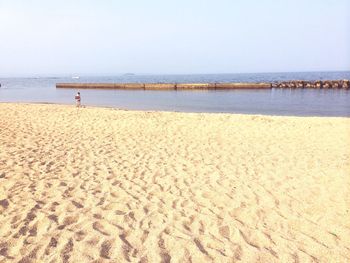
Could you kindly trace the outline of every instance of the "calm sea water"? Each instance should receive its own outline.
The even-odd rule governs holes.
[[[148,110],[158,110],[192,112],[218,112],[277,115],[312,116],[345,116],[350,117],[350,90],[322,90],[300,89],[293,90],[289,89],[274,89],[270,90],[242,90],[220,91],[149,91],[109,90],[82,90],[82,105],[115,107],[125,109]],[[350,79],[350,72],[314,72],[310,73],[275,73],[253,74],[216,74],[194,75],[126,75],[103,77],[81,77],[75,80],[70,77],[16,78],[0,78],[0,102],[40,102],[51,103],[74,104],[74,96],[77,90],[63,89],[56,89],[55,84],[59,82],[94,82],[98,83],[115,82],[167,83],[202,82],[266,82],[292,80],[315,80],[338,79]]]

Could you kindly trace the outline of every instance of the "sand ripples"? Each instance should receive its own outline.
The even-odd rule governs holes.
[[[350,120],[342,118],[302,118],[247,116],[220,114],[195,114],[132,112],[107,109],[84,108],[79,110],[69,106],[0,104],[0,262],[77,262],[238,262],[345,262],[350,260],[349,179],[349,139]]]

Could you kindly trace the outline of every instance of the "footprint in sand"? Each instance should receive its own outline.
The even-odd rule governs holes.
[[[111,257],[112,248],[114,243],[114,240],[105,240],[101,245],[100,252],[100,256],[107,259],[110,259]]]

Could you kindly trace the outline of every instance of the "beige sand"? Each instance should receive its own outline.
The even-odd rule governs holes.
[[[78,110],[74,106],[10,104],[0,104],[0,262],[99,262],[343,262],[350,262],[350,118],[318,118],[278,117],[222,114],[201,114],[123,111],[98,108],[85,108]]]

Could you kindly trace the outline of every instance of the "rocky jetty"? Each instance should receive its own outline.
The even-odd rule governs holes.
[[[296,89],[302,89],[306,88],[315,89],[350,89],[350,85],[349,80],[320,80],[314,81],[293,80],[289,81],[285,81],[268,83],[196,83],[57,83],[56,88],[90,89],[114,89],[137,90],[221,90],[244,89],[269,89],[273,88]]]
[[[275,82],[271,84],[272,89],[273,88],[292,88],[290,89],[300,88],[327,89],[349,89],[350,85],[349,80],[326,80],[320,81],[322,80],[314,81],[310,81],[292,80],[294,81]]]

